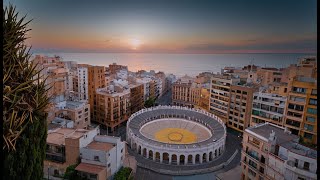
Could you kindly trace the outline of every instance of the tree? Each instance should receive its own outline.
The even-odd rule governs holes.
[[[87,178],[83,178],[78,175],[76,170],[74,169],[79,165],[77,164],[73,165],[70,165],[69,168],[68,166],[65,173],[63,179],[70,180],[84,180]]]
[[[114,180],[128,180],[132,170],[130,167],[121,167],[119,171],[114,175]]]
[[[3,42],[3,128],[3,137],[4,143],[3,147],[4,153],[4,170],[2,174],[4,179],[43,179],[43,162],[45,158],[47,131],[47,114],[45,110],[49,102],[45,82],[46,78],[40,77],[40,71],[36,71],[36,65],[29,61],[31,56],[29,52],[30,48],[25,43],[27,32],[31,30],[26,28],[30,21],[25,22],[26,16],[20,18],[14,7],[11,4],[3,9],[3,33],[4,37]]]
[[[155,99],[153,98],[149,98],[145,103],[145,107],[147,107],[147,108],[151,107],[155,105]]]

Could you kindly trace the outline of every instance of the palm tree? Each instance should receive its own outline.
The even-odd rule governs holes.
[[[3,42],[3,123],[4,174],[3,172],[4,179],[42,179],[43,175],[43,161],[45,157],[47,130],[47,114],[45,110],[49,102],[45,82],[36,69],[37,65],[30,62],[29,60],[31,56],[29,47],[25,44],[27,32],[31,30],[26,27],[31,21],[25,22],[26,16],[19,18],[15,8],[11,4],[3,9],[3,33],[4,37]]]

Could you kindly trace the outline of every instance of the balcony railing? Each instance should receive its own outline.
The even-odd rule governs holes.
[[[54,154],[50,153],[46,153],[46,160],[48,160],[54,162],[62,163],[66,162],[66,160],[65,156],[61,155]]]

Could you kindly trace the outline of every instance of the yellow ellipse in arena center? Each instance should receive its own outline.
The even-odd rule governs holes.
[[[188,144],[193,143],[197,141],[197,136],[193,133],[185,129],[177,128],[167,128],[157,131],[154,135],[155,139],[161,142],[175,144]]]

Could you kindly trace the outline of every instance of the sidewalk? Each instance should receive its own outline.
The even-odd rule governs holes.
[[[220,173],[216,175],[217,177],[218,178],[222,180],[236,179],[240,179],[241,175],[241,167],[240,165],[228,171],[221,173]]]

